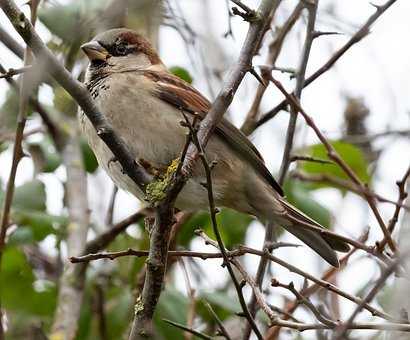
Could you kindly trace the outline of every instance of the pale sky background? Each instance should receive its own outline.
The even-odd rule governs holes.
[[[343,121],[343,111],[345,107],[345,95],[361,96],[371,111],[366,127],[373,133],[391,129],[405,129],[410,127],[410,50],[408,37],[410,33],[410,0],[398,0],[375,24],[370,35],[350,49],[331,70],[303,91],[302,104],[328,138],[339,138]],[[189,24],[198,34],[196,49],[204,54],[206,62],[222,71],[227,71],[237,57],[248,27],[239,17],[233,17],[232,24],[235,40],[222,38],[228,27],[226,4],[223,0],[173,0],[178,2]],[[345,35],[320,37],[314,41],[307,71],[308,76],[325,62],[367,19],[374,10],[367,0],[346,0],[342,1],[320,0],[316,29],[324,31],[339,31]],[[351,237],[359,236],[367,224],[371,226],[370,241],[381,239],[381,231],[372,215],[364,210],[365,203],[355,195],[342,196],[338,190],[323,189],[315,192],[315,197],[332,212],[337,222],[335,230]],[[395,181],[402,177],[410,162],[410,140],[385,138],[378,140],[376,145],[384,148],[374,179],[375,190],[382,195],[395,200],[397,196]],[[176,31],[167,26],[160,29],[160,55],[167,66],[183,66],[190,71],[194,79],[194,85],[212,99],[198,56],[194,58],[198,65],[193,65],[188,57],[184,43]],[[259,128],[251,137],[263,155],[270,170],[275,175],[279,170],[288,118],[288,114],[282,112],[273,120]],[[378,268],[359,251],[352,259],[353,264],[338,277],[340,288],[354,293],[371,277],[377,278]],[[89,194],[94,220],[102,222],[112,188],[112,184],[105,174],[100,171],[95,175],[89,177]],[[240,126],[252,102],[257,82],[252,76],[247,75],[239,90],[229,111],[234,123]],[[312,273],[318,273],[328,266],[304,246],[296,249],[280,249],[275,254]],[[284,67],[295,67],[298,62],[306,28],[300,22],[286,41],[277,65]],[[55,174],[39,176],[46,183],[50,213],[61,213],[62,186]],[[219,267],[221,261],[198,262],[209,275],[199,286],[210,289],[222,282],[226,272]],[[127,193],[120,192],[116,206],[115,221],[136,210],[137,201]],[[295,147],[317,142],[315,135],[307,129],[303,121],[299,119]],[[254,222],[248,232],[247,244],[261,248],[264,230],[258,222]],[[271,85],[267,91],[261,106],[264,113],[281,100],[283,96]],[[22,66],[20,62],[0,44],[0,61],[6,68]],[[298,1],[284,0],[276,15],[278,25],[284,21]],[[29,159],[20,164],[16,183],[20,184],[33,177]],[[0,155],[0,178],[5,182],[8,175],[11,157],[9,152]],[[282,283],[294,280],[297,285],[303,281],[274,264],[274,274],[280,276]],[[393,205],[380,204],[379,207],[386,221],[392,216]],[[281,80],[290,92],[295,84],[285,75],[274,73],[275,77]],[[244,260],[251,274],[256,271],[257,259],[249,256]],[[348,317],[354,305],[341,299],[343,315]],[[17,38],[22,41],[12,30],[8,21],[1,12],[0,25],[7,28]],[[267,45],[254,60],[255,65],[264,63]],[[50,91],[43,86],[40,97],[51,104]],[[7,83],[0,80],[0,103],[4,100]],[[199,250],[211,250],[198,240],[193,242],[192,248]],[[47,30],[40,23],[38,30],[45,40],[50,36]],[[55,240],[50,237],[43,242],[48,250]],[[300,307],[296,314],[307,320],[308,315]],[[177,286],[185,293],[185,285],[182,279],[178,279]],[[57,172],[60,180],[64,180],[65,172],[61,167]],[[259,1],[243,1],[254,9]],[[217,94],[220,85],[214,81],[213,90]],[[366,320],[368,313],[362,313],[358,320]],[[295,241],[290,235],[286,234],[283,239]],[[33,120],[28,127],[39,123]],[[277,302],[282,300],[278,297],[271,302]],[[177,269],[176,277],[182,278]],[[334,15],[327,14],[331,9]],[[279,289],[274,292],[285,293]],[[379,5],[385,2],[375,1]]]

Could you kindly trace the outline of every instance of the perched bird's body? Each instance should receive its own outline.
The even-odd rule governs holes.
[[[179,123],[184,120],[182,109],[191,118],[195,112],[202,118],[208,112],[210,104],[202,95],[188,84],[169,73],[155,52],[146,40],[132,31],[123,29],[115,29],[99,35],[90,43],[83,45],[83,49],[87,54],[92,62],[86,73],[86,83],[94,99],[116,132],[126,143],[137,161],[159,170],[167,168],[173,160],[179,157],[186,141],[187,128]],[[330,263],[337,266],[338,260],[332,248],[345,251],[349,248],[339,239],[321,235],[307,228],[302,224],[307,224],[320,227],[320,225],[291,206],[283,197],[283,192],[264,165],[262,157],[251,143],[243,134],[224,119],[218,126],[206,146],[206,153],[208,161],[217,161],[212,173],[215,200],[217,205],[227,207],[256,216],[263,221],[272,221],[281,225],[310,246]],[[131,179],[121,171],[120,163],[113,161],[113,155],[109,149],[97,135],[94,128],[86,116],[81,115],[81,126],[100,164],[119,187],[130,192],[143,201],[145,196]],[[193,211],[207,209],[208,205],[207,191],[203,184],[205,180],[205,172],[198,161],[192,175],[177,198],[176,208]],[[298,220],[302,221],[301,225],[294,222]]]

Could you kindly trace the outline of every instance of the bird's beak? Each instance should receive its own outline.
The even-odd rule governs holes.
[[[109,56],[108,52],[99,42],[95,41],[91,41],[81,45],[81,48],[85,54],[86,54],[90,61],[98,61],[96,60],[102,61],[106,61]]]

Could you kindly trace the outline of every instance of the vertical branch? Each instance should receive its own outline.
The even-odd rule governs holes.
[[[223,259],[223,264],[227,269],[236,289],[239,301],[241,305],[244,315],[248,321],[248,322],[258,339],[263,339],[262,335],[259,330],[253,317],[249,311],[242,291],[242,287],[235,275],[223,241],[217,224],[216,215],[219,211],[216,207],[214,201],[212,179],[211,172],[211,168],[206,158],[204,150],[198,139],[196,132],[191,126],[191,136],[194,143],[198,150],[200,159],[205,171],[206,177],[206,185],[208,194],[209,210],[210,213],[213,231],[217,240],[218,246],[221,252]]]
[[[155,215],[155,222],[150,234],[150,249],[147,261],[147,269],[143,291],[135,306],[134,319],[129,339],[134,340],[144,338],[151,335],[153,314],[161,292],[167,261],[167,255],[170,231],[173,213],[173,205],[176,197],[191,174],[195,161],[200,153],[192,142],[186,150],[186,156],[180,160],[183,165],[175,173],[173,180],[167,188],[165,198],[157,204]],[[252,59],[263,37],[268,20],[277,2],[272,0],[262,0],[254,18],[251,23],[237,63],[233,66],[220,92],[207,115],[202,121],[197,136],[200,144],[204,149],[214,129],[232,101],[234,95],[246,73],[252,70]],[[243,309],[247,310],[246,304],[243,299]],[[242,292],[237,291],[240,297]],[[261,339],[261,335],[257,333]]]
[[[5,246],[7,230],[9,225],[9,216],[14,194],[15,182],[17,170],[20,161],[24,155],[22,148],[22,143],[27,117],[28,99],[31,86],[26,73],[22,73],[19,92],[19,110],[17,118],[17,123],[13,151],[12,163],[6,189],[1,217],[0,228],[0,271],[3,251]],[[35,25],[39,0],[30,2],[31,18],[31,23]],[[28,46],[27,46],[24,52],[24,66],[28,66],[32,61],[31,51]],[[3,314],[0,300],[0,340],[3,340],[5,336],[3,326]]]
[[[313,3],[305,2],[309,12],[309,17],[307,27],[306,37],[303,49],[303,53],[297,75],[296,86],[295,93],[300,97],[303,87],[307,65],[311,47],[314,37],[314,29],[318,4],[318,0],[313,0]],[[292,112],[289,121],[284,154],[279,177],[279,182],[282,186],[288,168],[290,163],[290,155],[293,143],[294,132],[296,126],[297,112]],[[283,34],[279,35],[277,44],[279,44],[278,50],[284,41],[285,36],[293,26],[297,20],[303,8],[303,4],[301,1],[296,7],[282,29]],[[259,263],[256,278],[256,283],[261,290],[262,284],[268,262],[266,258],[262,257]],[[271,244],[274,239],[275,232],[273,223],[267,223],[263,248],[268,251]],[[248,125],[254,123],[256,115],[251,110],[243,127],[247,131],[251,131]],[[256,315],[257,303],[256,295],[252,292],[252,297],[249,305],[252,316]],[[279,54],[279,51],[275,51],[272,47],[272,66],[273,66]],[[246,327],[243,340],[249,339],[250,332],[250,328]]]
[[[296,77],[296,85],[294,93],[299,100],[301,97],[303,86],[304,88],[306,70],[310,54],[311,47],[315,36],[315,25],[318,6],[318,0],[313,0],[311,1],[305,1],[306,7],[308,11],[308,21],[306,31],[306,36],[303,48],[302,57],[298,69]],[[291,151],[292,151],[298,112],[292,107],[287,130],[285,146],[279,177],[279,184],[283,185],[290,163]]]
[[[259,261],[258,267],[256,275],[255,282],[259,289],[262,290],[262,285],[263,281],[269,262],[268,258],[262,256]],[[272,243],[275,238],[275,229],[274,223],[270,222],[266,224],[266,228],[263,247],[263,251],[270,251]],[[254,318],[256,314],[257,310],[257,298],[253,290],[251,298],[248,306],[250,314]],[[249,339],[251,330],[249,323],[245,328],[242,340],[246,340]]]
[[[89,222],[89,214],[87,194],[87,183],[86,174],[82,159],[82,155],[79,143],[79,138],[77,125],[74,119],[67,117],[65,119],[69,120],[70,132],[62,152],[63,160],[67,174],[66,189],[69,220],[67,242],[68,258],[81,253],[85,250],[87,233]],[[77,330],[77,324],[80,313],[80,309],[82,304],[85,273],[80,270],[80,266],[77,267],[68,261],[66,261],[60,283],[56,312],[50,337],[62,338],[67,340],[71,340],[75,338]]]
[[[303,2],[304,1],[300,1],[295,8],[281,28],[279,29],[275,38],[269,46],[269,51],[268,55],[266,59],[266,64],[270,67],[274,67],[282,49],[283,44],[288,34],[294,26],[301,14],[304,7]],[[241,127],[241,131],[245,134],[248,135],[255,129],[255,125],[259,117],[260,110],[260,106],[262,99],[267,87],[261,84],[259,84],[257,88],[255,96],[252,104]],[[262,72],[262,77],[264,77],[265,72]]]

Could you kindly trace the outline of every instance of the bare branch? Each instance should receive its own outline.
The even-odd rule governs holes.
[[[9,226],[9,216],[14,194],[16,174],[19,163],[24,155],[22,148],[22,144],[27,116],[28,101],[31,85],[27,80],[25,75],[23,74],[20,85],[19,94],[19,109],[17,119],[17,125],[13,149],[13,155],[11,167],[3,202],[0,225],[0,268],[4,247],[5,247],[7,230]],[[37,12],[38,2],[33,0],[30,4],[31,17],[30,20],[33,25],[35,24],[37,17]],[[24,52],[24,67],[29,67],[32,61],[32,54],[27,46]],[[4,340],[5,336],[3,326],[3,317],[2,308],[0,304],[0,340]]]
[[[294,92],[294,96],[299,100],[300,100],[305,81],[305,76],[308,62],[313,41],[315,37],[315,25],[319,0],[313,0],[310,2],[305,2],[308,13],[308,21],[306,29],[306,36],[303,48],[302,55],[296,76],[296,84]],[[279,184],[283,185],[290,163],[290,158],[293,147],[293,143],[297,119],[297,111],[293,108],[292,108],[287,130],[286,135],[285,147],[279,174]]]
[[[278,69],[275,65],[278,58],[283,45],[284,40],[297,21],[304,7],[302,1],[300,1],[281,28],[278,31],[276,37],[273,42],[269,46],[269,53],[266,59],[266,64],[272,65],[270,69]],[[256,92],[253,102],[250,109],[247,114],[244,122],[240,130],[247,135],[248,135],[255,129],[255,125],[257,121],[259,114],[259,109],[262,98],[266,90],[266,86],[259,85]],[[264,74],[262,72],[262,77]]]
[[[167,189],[165,199],[159,203],[156,209],[155,223],[151,232],[151,240],[150,253],[147,263],[147,272],[143,292],[135,307],[135,316],[129,340],[134,340],[143,338],[150,334],[152,316],[161,291],[166,266],[169,234],[172,217],[173,204],[178,194],[191,173],[195,161],[200,153],[192,142],[184,158],[181,173],[176,173],[172,182]],[[220,92],[207,115],[201,122],[198,134],[198,139],[201,146],[205,147],[215,127],[221,119],[231,102],[236,91],[244,76],[252,67],[251,61],[265,32],[265,28],[271,13],[277,1],[263,0],[257,10],[258,20],[251,22],[246,39],[241,50],[238,62],[234,65]]]
[[[68,212],[70,223],[68,228],[67,243],[68,256],[72,256],[83,252],[85,248],[89,222],[89,213],[87,195],[87,176],[84,168],[79,141],[77,121],[71,117],[66,117],[70,132],[63,149],[63,162],[65,166],[67,174],[66,189]],[[66,339],[75,339],[77,331],[81,305],[82,305],[84,282],[82,278],[83,273],[77,268],[70,263],[66,261],[59,283],[59,292],[57,302],[57,308],[50,336],[51,338],[60,336]]]
[[[385,11],[398,0],[389,0],[383,5],[379,6],[375,13],[371,15],[368,19],[358,31],[338,50],[329,58],[329,60],[318,69],[310,76],[306,79],[303,86],[305,87],[309,85],[313,82],[324,73],[328,71],[351,47],[360,41],[369,34],[370,28]],[[283,101],[276,106],[276,107],[262,115],[261,119],[256,123],[254,128],[251,132],[255,129],[259,127],[271,119],[280,111],[286,108],[287,101],[283,99]]]
[[[376,295],[379,291],[384,286],[385,282],[390,276],[392,274],[396,271],[401,263],[406,259],[409,254],[409,251],[407,251],[401,255],[397,258],[395,260],[390,266],[383,271],[380,277],[376,282],[372,289],[370,291],[356,308],[347,321],[341,325],[338,329],[336,334],[334,340],[340,340],[345,339],[346,332],[350,329],[352,329],[352,325],[356,317],[364,307],[367,303],[371,302]],[[410,324],[409,329],[410,331]]]
[[[350,181],[339,178],[335,176],[330,175],[326,173],[316,174],[307,174],[303,172],[298,171],[294,171],[291,173],[291,177],[299,180],[308,182],[317,183],[327,183],[335,187],[347,190],[356,194],[364,198],[364,194],[362,189]],[[371,190],[370,188],[365,188],[369,195],[371,195],[380,202],[385,203],[389,203],[401,208],[408,210],[410,210],[410,206],[406,205],[402,202],[396,202],[390,199],[384,197]]]
[[[93,101],[88,91],[84,85],[74,79],[71,75],[59,62],[52,53],[45,45],[29,21],[12,0],[1,0],[0,5],[6,15],[16,30],[31,49],[37,58],[42,60],[48,66],[47,70],[72,97],[76,100],[92,123],[101,139],[105,142],[121,164],[124,172],[142,189],[151,180],[151,176],[144,169],[136,163],[127,146],[120,137],[115,134],[111,126]]]
[[[328,141],[316,125],[313,120],[302,108],[298,99],[293,95],[288,94],[282,85],[282,84],[271,76],[270,79],[275,86],[280,90],[294,109],[301,113],[307,123],[314,131],[318,138],[325,147],[329,158],[339,165],[340,167],[352,181],[355,184],[361,188],[368,203],[376,218],[383,233],[387,240],[387,242],[392,251],[396,251],[397,248],[386,225],[385,224],[376,206],[375,198],[366,191],[367,187],[347,164],[339,155],[334,148]]]
[[[1,74],[0,75],[0,79],[5,78],[10,78],[16,75],[19,75],[26,72],[31,70],[32,69],[32,65],[28,65],[21,68],[17,69],[15,69],[11,68],[5,72]]]

